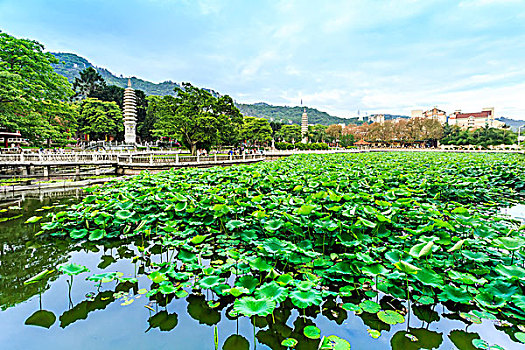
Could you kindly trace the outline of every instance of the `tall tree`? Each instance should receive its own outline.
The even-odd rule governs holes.
[[[159,136],[166,136],[179,139],[194,155],[198,148],[207,148],[219,143],[226,133],[239,128],[242,122],[242,116],[229,96],[215,97],[208,91],[193,86],[189,83],[183,83],[183,88],[175,88],[176,97],[168,96],[150,98],[149,109],[156,115],[155,134]]]
[[[252,117],[249,116],[244,118],[241,134],[243,139],[253,144],[260,144],[265,143],[271,140],[272,130],[269,123],[266,119],[262,118]]]
[[[334,141],[340,139],[342,134],[342,126],[337,124],[333,124],[333,125],[328,126],[326,130],[326,133],[331,140]]]
[[[276,137],[281,140],[287,142],[297,142],[301,140],[301,130],[299,125],[282,125],[281,129],[276,133]]]
[[[42,138],[40,131],[47,128],[52,128],[45,113],[49,108],[49,104],[55,104],[68,99],[73,93],[71,86],[66,78],[55,73],[51,65],[60,63],[52,54],[43,52],[44,47],[36,41],[24,39],[19,39],[0,31],[0,126],[5,127],[12,131],[19,130],[23,136],[31,141],[36,142]]]
[[[328,135],[326,132],[327,126],[318,124],[311,126],[308,127],[308,137],[310,142],[318,143],[319,142],[323,142],[327,139]]]
[[[123,131],[123,119],[121,110],[115,102],[111,102],[103,101],[91,98],[87,98],[80,103],[79,114],[79,131],[85,134],[89,134],[90,139],[105,139],[107,135],[115,136],[116,137],[118,133]]]
[[[73,85],[73,89],[75,90],[75,98],[80,100],[88,97],[92,97],[106,86],[105,82],[101,75],[92,67],[89,67],[80,72],[80,77],[75,78]]]

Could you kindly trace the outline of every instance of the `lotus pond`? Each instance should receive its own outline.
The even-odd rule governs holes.
[[[18,207],[3,209],[0,225],[0,326],[0,346],[7,349],[117,349],[130,347],[144,349],[404,349],[524,349],[525,335],[525,228],[515,211],[525,202],[525,159],[522,155],[490,154],[380,153],[343,155],[305,155],[253,165],[223,168],[173,170],[154,175],[145,172],[124,182],[115,182],[89,189],[82,200],[39,203],[30,201]],[[502,208],[511,208],[508,216]]]

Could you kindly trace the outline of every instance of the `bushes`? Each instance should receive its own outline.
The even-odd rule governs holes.
[[[276,142],[275,144],[275,148],[279,150],[291,150],[295,149],[300,150],[328,150],[329,148],[328,144],[320,142],[321,143],[308,143],[310,144],[296,143],[295,144],[284,142]]]

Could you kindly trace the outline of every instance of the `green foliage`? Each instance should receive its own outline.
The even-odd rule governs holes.
[[[161,98],[155,97],[150,97],[148,111],[155,116],[155,133],[159,136],[177,138],[195,155],[198,148],[208,148],[219,143],[227,138],[232,139],[237,139],[233,135],[239,131],[242,120],[242,116],[233,104],[233,100],[228,95],[217,98],[207,91],[193,86],[188,83],[183,83],[183,89],[176,89],[177,97],[165,96]]]
[[[64,103],[73,93],[71,86],[65,78],[54,72],[51,65],[58,62],[52,54],[44,52],[44,46],[34,40],[18,39],[5,33],[0,33],[0,125],[12,131],[19,130],[25,138],[36,144],[41,144],[50,138],[56,137],[68,130],[74,130],[75,110]]]
[[[107,135],[116,135],[123,131],[122,112],[116,103],[103,101],[91,98],[88,98],[80,102],[79,111],[79,129],[82,133],[89,134],[91,139],[103,139]]]
[[[474,145],[486,148],[492,145],[497,145],[506,144],[504,145],[515,144],[517,141],[517,134],[509,129],[502,129],[485,127],[472,130],[463,130],[456,126],[453,127],[445,126],[444,133],[444,137],[439,141],[445,145]]]
[[[241,138],[245,141],[247,141],[251,144],[264,144],[272,140],[272,129],[269,124],[267,120],[263,118],[249,117],[244,117],[243,122],[241,133]]]
[[[295,141],[296,143],[300,142],[302,138],[301,135],[301,131],[300,126],[296,125],[282,125],[282,126],[278,132],[276,132],[275,137],[281,141],[290,142],[288,143],[293,142]]]

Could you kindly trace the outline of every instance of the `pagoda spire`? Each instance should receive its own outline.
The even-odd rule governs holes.
[[[124,91],[124,102],[123,111],[125,142],[129,144],[136,144],[136,97],[134,89],[131,86],[131,81],[128,77],[128,87]]]

